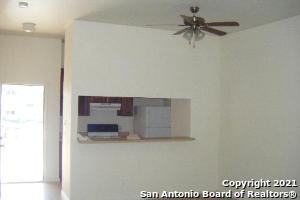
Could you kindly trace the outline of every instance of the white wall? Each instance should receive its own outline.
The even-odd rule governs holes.
[[[59,133],[59,87],[61,60],[61,40],[56,39],[22,36],[4,35],[0,35],[0,82],[10,84],[39,84],[45,86],[45,116],[44,120],[45,124],[44,133],[44,181],[58,181],[59,179],[58,171],[59,155],[58,149],[59,139],[58,135]]]
[[[65,182],[70,181],[70,196],[72,200],[97,199],[138,199],[139,191],[146,189],[151,191],[162,190],[175,190],[206,189],[215,190],[217,186],[217,161],[219,126],[219,90],[220,84],[219,39],[208,37],[194,50],[183,38],[171,35],[171,32],[133,27],[78,21],[68,29],[73,29],[72,40],[69,39],[70,35],[66,35],[66,44],[72,46],[70,57],[66,57],[67,68],[69,68],[72,99],[66,100],[65,104],[71,105],[72,115],[68,117],[65,122],[71,122],[70,129],[66,129],[65,135],[71,135],[70,170],[70,175]],[[196,140],[188,142],[125,143],[101,144],[79,144],[76,139],[77,135],[77,107],[78,95],[121,96],[134,96],[176,98],[191,98],[191,131]]]
[[[295,179],[300,180],[300,159],[299,155],[300,149],[299,143],[300,139],[300,70],[300,16],[295,17],[227,36],[222,41],[222,76],[222,117],[220,161],[219,169],[220,173],[220,178],[239,179],[263,178],[268,179]]]

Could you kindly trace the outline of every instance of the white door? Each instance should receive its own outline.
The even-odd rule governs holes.
[[[1,149],[1,179],[2,183],[34,182],[43,181],[43,120],[44,86],[14,85],[2,84],[1,101],[1,135],[2,139],[1,142],[3,146]]]

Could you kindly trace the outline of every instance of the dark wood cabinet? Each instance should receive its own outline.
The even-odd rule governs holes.
[[[107,103],[122,103],[122,97],[107,97]]]
[[[90,114],[90,97],[86,96],[79,96],[78,99],[78,115],[81,116],[89,116]]]
[[[96,96],[91,96],[90,99],[90,103],[121,103],[122,101],[122,97],[112,97]]]
[[[64,70],[65,69],[61,68],[60,79],[60,116],[64,115],[63,114],[63,89],[64,75]]]
[[[89,98],[89,102],[92,103],[107,103],[107,97],[101,96],[89,96],[91,97],[87,97]]]
[[[121,102],[121,108],[118,112],[118,115],[121,116],[132,116],[133,114],[133,98],[131,97],[122,97]]]
[[[133,114],[133,97],[114,97],[96,96],[79,96],[78,101],[78,115],[81,116],[89,116],[90,114],[90,103],[119,103],[121,104],[121,108],[117,113],[118,116],[132,116]]]

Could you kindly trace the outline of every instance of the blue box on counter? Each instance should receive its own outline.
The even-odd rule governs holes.
[[[116,132],[120,131],[118,129],[118,124],[88,124],[87,127],[87,131],[90,132]]]

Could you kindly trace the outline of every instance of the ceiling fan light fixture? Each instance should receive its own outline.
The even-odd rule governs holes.
[[[35,30],[35,28],[36,24],[31,22],[24,22],[26,23],[22,23],[22,27],[25,32],[34,32]]]
[[[198,30],[196,31],[195,31],[194,35],[195,41],[197,41],[201,40],[205,37],[205,33],[199,30]]]
[[[193,37],[193,31],[191,30],[186,31],[183,35],[183,36],[186,40],[191,41]]]

